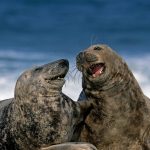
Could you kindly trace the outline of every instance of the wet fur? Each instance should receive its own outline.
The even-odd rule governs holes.
[[[88,101],[92,101],[95,103],[94,108],[86,118],[84,127],[81,133],[80,140],[92,143],[100,150],[150,150],[150,99],[144,95],[138,83],[124,60],[109,47],[106,45],[98,45],[94,45],[88,48],[82,52],[77,56],[77,65],[78,69],[82,72],[83,76],[83,90],[81,96],[85,95]],[[96,78],[91,77],[87,72],[87,68],[92,64],[98,62],[105,62],[106,68],[102,75]]]
[[[67,60],[60,60],[42,66],[25,71],[18,79],[16,84],[15,91],[15,98],[7,100],[0,102],[0,150],[36,150],[45,149],[49,150],[54,149],[54,150],[63,149],[69,150],[73,143],[60,145],[62,143],[74,141],[78,141],[79,133],[75,132],[75,128],[78,124],[82,123],[91,108],[91,104],[86,102],[86,103],[75,102],[68,97],[62,93],[62,87],[64,83],[64,79],[63,78],[66,74],[68,70],[69,66]],[[83,147],[87,148],[87,146],[90,150],[97,149],[90,144],[86,143],[77,143],[73,150],[79,150]],[[62,78],[60,79],[57,78],[58,74]],[[52,147],[51,145],[56,145]]]

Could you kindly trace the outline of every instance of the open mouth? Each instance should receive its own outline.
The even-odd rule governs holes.
[[[105,68],[105,64],[103,63],[97,63],[99,64],[94,64],[92,65],[87,69],[87,73],[93,77],[95,78],[95,77],[99,76],[103,73]]]
[[[64,79],[65,75],[66,74],[61,74],[63,75],[59,75],[51,78],[51,80],[59,80]]]
[[[66,74],[61,74],[61,75],[50,77],[45,78],[45,80],[51,80],[49,81],[56,80],[60,80],[64,79],[64,78]]]

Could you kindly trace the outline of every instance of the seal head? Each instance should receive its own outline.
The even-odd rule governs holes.
[[[93,45],[77,55],[76,61],[78,70],[82,72],[83,77],[82,84],[83,90],[80,97],[84,95],[86,96],[88,101],[92,101],[95,103],[94,108],[87,117],[85,121],[85,125],[83,130],[81,133],[81,141],[88,141],[95,145],[99,149],[124,149],[129,150],[133,147],[139,146],[141,150],[144,147],[150,147],[148,142],[150,138],[150,133],[148,129],[150,125],[149,117],[150,115],[150,102],[148,98],[144,95],[137,81],[125,62],[117,53],[112,50],[109,46],[101,44],[96,44],[98,45]]]
[[[56,95],[56,96],[60,94],[62,87],[63,86],[65,82],[64,78],[66,75],[68,71],[69,67],[69,62],[66,60],[59,60],[45,65],[28,70],[21,75],[17,81],[15,89],[15,97],[18,96],[27,97],[31,95],[38,96],[47,96]]]
[[[79,53],[77,56],[76,61],[78,70],[82,72],[83,76],[83,80],[89,82],[93,89],[94,88],[99,89],[110,88],[117,84],[118,86],[118,78],[114,78],[114,76],[119,76],[125,77],[126,75],[125,71],[124,71],[127,66],[124,60],[116,53],[109,47],[107,45],[103,45],[99,44],[100,45],[94,45],[88,48],[84,51]]]

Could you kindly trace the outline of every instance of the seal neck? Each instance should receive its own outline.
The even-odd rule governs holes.
[[[136,88],[136,92],[140,95],[140,94],[143,95],[143,93],[139,85],[131,71],[129,69],[126,63],[119,71],[120,72],[113,71],[115,72],[111,72],[111,73],[106,80],[102,82],[103,81],[97,82],[92,82],[85,78],[83,78],[83,84],[82,84],[85,94],[86,92],[87,97],[93,97],[97,98],[104,97],[108,98],[109,97],[117,96],[117,95],[122,93],[128,91],[129,93],[135,90]]]
[[[126,71],[114,74],[108,78],[106,82],[102,85],[103,84],[93,84],[87,80],[84,80],[83,83],[83,88],[87,98],[89,99],[87,100],[94,100],[96,104],[96,106],[98,106],[102,113],[109,114],[117,115],[117,114],[113,112],[119,112],[122,107],[126,110],[134,111],[136,109],[143,109],[144,112],[145,110],[145,104],[144,95],[138,83],[130,70],[129,70],[127,66],[126,68],[122,69]],[[140,103],[141,105],[138,104]]]

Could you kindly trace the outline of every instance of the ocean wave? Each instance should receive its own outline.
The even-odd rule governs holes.
[[[133,58],[129,58],[127,59],[129,67],[130,67],[133,72],[134,75],[142,89],[145,95],[148,95],[146,96],[150,97],[150,69],[149,64],[150,56],[149,54],[146,56],[140,56],[137,58],[138,57]]]
[[[19,72],[21,72],[29,68],[35,67],[40,65],[46,63],[50,62],[54,60],[59,59],[59,55],[53,54],[53,52],[49,51],[51,52],[42,53],[44,52],[34,51],[32,49],[31,53],[30,51],[21,51],[21,49],[15,50],[4,49],[0,49],[0,71],[1,69],[0,76],[2,76],[9,75],[11,71],[11,75],[14,74],[19,75]],[[58,58],[57,57],[58,55]]]
[[[15,74],[11,74],[11,72],[9,77],[9,74],[4,76],[0,76],[0,100],[7,99],[13,97],[14,97],[14,90],[16,79],[16,75]]]
[[[28,51],[22,51],[21,49],[16,51],[14,50],[0,50],[0,60],[1,60],[5,61],[3,60],[10,61],[8,60],[13,61],[23,61],[21,62],[26,61],[40,61],[46,58],[48,58],[47,53],[40,52],[34,51],[36,52],[30,51],[32,52]]]

